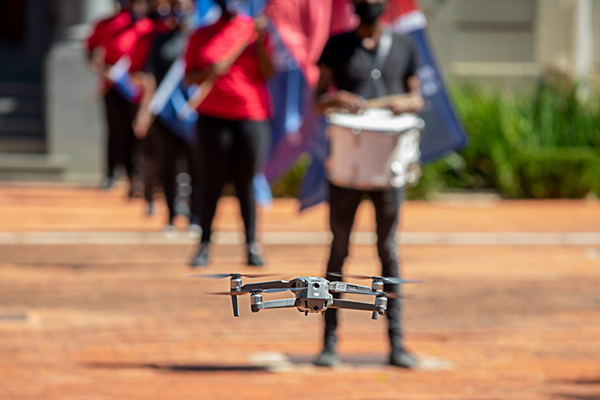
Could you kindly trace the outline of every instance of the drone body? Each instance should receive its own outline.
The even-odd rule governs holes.
[[[213,294],[227,295],[231,296],[234,316],[239,317],[239,310],[237,296],[250,293],[251,312],[257,312],[263,309],[288,308],[296,308],[307,315],[311,313],[323,313],[329,308],[363,310],[372,312],[372,318],[377,319],[378,315],[385,315],[387,308],[387,298],[399,298],[398,294],[390,294],[383,292],[384,283],[391,284],[411,283],[422,282],[413,280],[403,280],[399,278],[350,276],[361,279],[372,279],[372,286],[370,287],[338,281],[330,281],[324,278],[309,276],[295,278],[289,281],[282,280],[242,284],[242,276],[255,277],[261,277],[266,275],[220,274],[216,275],[201,275],[192,277],[213,278],[219,278],[230,277],[230,292]],[[335,298],[333,294],[343,294],[341,293],[376,296],[374,303],[345,300]],[[281,292],[290,291],[294,293],[295,297],[291,298],[271,300],[263,300],[263,293]],[[332,274],[334,276],[344,276]]]

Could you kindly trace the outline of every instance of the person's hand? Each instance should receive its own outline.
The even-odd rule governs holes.
[[[397,115],[408,112],[419,112],[423,109],[424,101],[421,96],[413,95],[409,95],[411,96],[398,98],[390,101],[386,106],[387,109],[393,112],[394,115]]]
[[[146,111],[140,111],[135,119],[133,123],[133,128],[136,138],[140,139],[144,139],[147,135],[152,122],[152,116],[150,112]]]
[[[343,90],[339,90],[341,91],[336,92],[334,100],[335,106],[333,107],[343,109],[355,114],[359,112],[364,109],[366,105],[366,101],[360,96]]]
[[[225,59],[214,63],[212,66],[211,72],[216,75],[218,76],[222,76],[228,73],[233,63],[233,60],[229,59]]]
[[[257,33],[257,42],[262,43],[263,43],[266,36],[266,30],[268,25],[268,21],[269,21],[268,17],[264,15],[263,15],[256,17],[254,20],[255,26],[255,30]]]
[[[102,46],[95,51],[89,55],[89,66],[92,71],[100,75],[104,75],[106,73],[107,67],[105,60],[105,50]]]

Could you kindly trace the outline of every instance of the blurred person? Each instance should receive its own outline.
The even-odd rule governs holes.
[[[388,95],[407,94],[400,100],[391,98],[383,104],[395,114],[406,112],[419,112],[424,104],[420,92],[420,83],[417,77],[417,61],[414,47],[409,38],[386,31],[380,19],[388,4],[387,0],[352,0],[360,21],[358,26],[352,31],[333,36],[328,41],[319,60],[320,75],[315,98],[315,107],[318,112],[327,112],[340,109],[352,113],[358,113],[366,106],[366,99],[381,97],[384,101]],[[348,255],[350,234],[357,209],[363,197],[368,196],[374,204],[377,239],[377,249],[382,268],[381,276],[399,277],[399,269],[396,251],[396,231],[399,221],[400,207],[405,195],[404,189],[393,187],[375,190],[365,190],[338,186],[329,181],[330,226],[333,236],[327,268],[327,279],[336,279],[330,273],[341,273],[344,261]],[[388,299],[387,315],[389,340],[391,348],[389,362],[396,367],[414,368],[418,360],[404,348],[401,324],[401,303],[399,299]],[[338,310],[329,308],[325,313],[324,342],[323,349],[313,363],[320,366],[333,366],[338,363],[336,330],[338,323]],[[378,69],[372,69],[377,56],[377,50],[383,40],[387,40],[388,51]],[[386,285],[385,290],[389,292],[398,292],[398,285]],[[376,85],[372,80],[380,80],[384,85]],[[330,86],[336,86],[338,91],[330,91]]]
[[[165,232],[171,232],[175,230],[173,223],[177,212],[176,206],[177,190],[176,178],[178,161],[185,160],[190,170],[190,143],[177,132],[170,128],[159,119],[154,119],[150,109],[150,104],[158,86],[161,84],[175,62],[182,55],[185,45],[187,32],[186,19],[193,12],[193,2],[189,0],[154,0],[151,4],[151,16],[161,22],[160,26],[150,39],[150,48],[145,67],[138,78],[144,88],[144,92],[137,116],[134,122],[134,131],[136,136],[149,144],[150,152],[145,152],[146,166],[151,165],[159,168],[157,172],[161,181],[169,213]],[[198,220],[193,216],[198,213],[193,209],[190,218],[190,232],[199,232]],[[155,172],[155,168],[146,168],[145,173]],[[193,188],[192,197],[198,191]],[[148,177],[145,185],[150,186]]]
[[[247,251],[247,264],[253,266],[263,266],[262,249],[256,240],[256,205],[253,187],[253,177],[258,171],[267,154],[270,141],[270,108],[266,82],[274,73],[272,61],[266,47],[266,21],[263,17],[255,20],[237,13],[235,1],[214,0],[221,10],[221,17],[215,24],[199,29],[191,36],[186,53],[186,80],[188,84],[200,84],[206,98],[198,105],[198,138],[192,155],[201,161],[198,173],[200,186],[199,211],[200,223],[203,230],[198,251],[190,263],[194,267],[202,267],[208,263],[212,224],[218,200],[226,183],[232,179],[239,200],[241,213],[244,222]]]
[[[145,33],[150,27],[146,22],[144,17],[147,13],[147,0],[119,0],[117,4],[119,10],[115,15],[97,23],[87,41],[87,59],[92,70],[102,77],[102,88],[108,129],[106,155],[106,175],[102,188],[111,188],[114,182],[116,166],[123,165],[131,185],[133,176],[133,151],[135,139],[131,127],[131,123],[134,112],[130,103],[115,88],[108,79],[108,71],[123,55],[131,54],[135,46],[136,35]]]

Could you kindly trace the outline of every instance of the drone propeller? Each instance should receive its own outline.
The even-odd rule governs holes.
[[[237,291],[233,292],[210,292],[206,294],[213,295],[220,295],[235,296],[244,295],[249,293],[251,292],[243,291]]]
[[[395,284],[416,283],[424,283],[424,280],[408,280],[395,277],[368,276],[364,275],[353,275],[337,273],[328,273],[328,275],[344,278],[364,279],[379,280],[387,284]]]
[[[193,278],[216,279],[221,279],[229,277],[236,278],[244,277],[253,278],[258,278],[274,276],[277,274],[249,274],[231,273],[228,274],[197,274],[189,275],[186,277]]]
[[[412,297],[395,293],[383,293],[379,296],[383,296],[389,299],[409,299]]]

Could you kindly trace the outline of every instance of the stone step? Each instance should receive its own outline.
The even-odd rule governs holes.
[[[29,117],[33,116],[40,117],[43,115],[44,108],[41,99],[31,98],[7,97],[0,97],[0,118]]]
[[[65,172],[67,165],[66,161],[62,158],[45,154],[34,154],[18,153],[12,154],[0,153],[0,180],[60,180],[61,175]],[[1,147],[4,141],[0,141]],[[0,152],[3,150],[0,147]]]
[[[38,154],[46,152],[46,144],[44,139],[37,137],[32,138],[22,137],[13,134],[13,136],[0,134],[0,157],[5,155],[1,153],[8,153],[12,154],[17,153],[27,153]]]
[[[26,97],[41,98],[43,93],[43,88],[41,83],[37,82],[24,82],[4,81],[0,81],[0,97],[13,97],[24,98]]]

